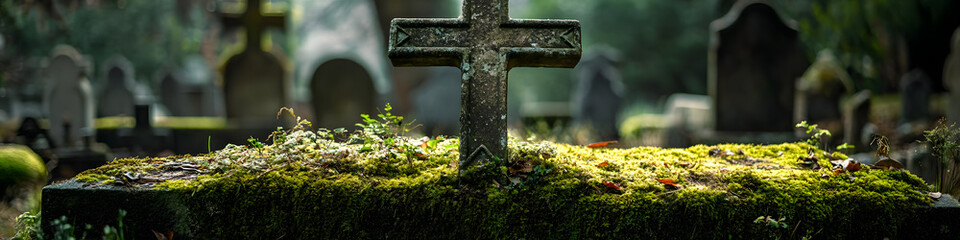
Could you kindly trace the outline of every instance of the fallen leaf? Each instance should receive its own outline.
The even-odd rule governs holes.
[[[598,167],[602,167],[600,168],[607,167],[610,165],[608,161],[603,161],[605,162],[602,162],[596,165]]]
[[[674,190],[679,189],[680,189],[681,186],[671,179],[658,179],[657,181],[662,183],[664,184],[666,188]]]
[[[825,173],[823,173],[819,176],[822,178],[829,178],[829,174]]]
[[[886,170],[890,170],[903,169],[904,167],[900,162],[890,158],[886,156],[881,156],[879,161],[874,164],[873,167],[880,169]]]
[[[855,161],[847,160],[844,161],[849,161],[844,168],[846,170],[850,172],[855,172],[861,169],[861,164]]]
[[[656,181],[658,181],[666,185],[675,186],[679,185],[673,180],[671,179],[659,179]]]
[[[606,141],[604,142],[600,142],[594,143],[587,145],[587,148],[596,148],[607,147],[608,145],[618,143],[618,141]]]
[[[616,183],[612,182],[603,182],[602,184],[606,187],[611,189],[620,190],[623,188]]]
[[[938,200],[942,195],[942,193],[938,192],[931,192],[927,195],[930,197],[934,199],[934,200]]]

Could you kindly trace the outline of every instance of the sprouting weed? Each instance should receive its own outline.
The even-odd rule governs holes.
[[[829,130],[821,129],[818,128],[818,124],[809,124],[805,121],[802,121],[795,126],[798,128],[806,128],[806,134],[813,134],[805,141],[809,144],[818,148],[822,149],[826,151],[826,145],[823,141],[824,136],[828,137],[832,136]]]

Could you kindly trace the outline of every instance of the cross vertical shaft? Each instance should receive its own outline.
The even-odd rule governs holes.
[[[285,18],[284,14],[270,13],[261,13],[262,5],[261,0],[246,0],[245,9],[242,13],[228,13],[223,15],[222,20],[224,25],[229,28],[238,27],[242,26],[245,30],[245,50],[261,48],[261,41],[262,35],[267,27],[285,28]]]

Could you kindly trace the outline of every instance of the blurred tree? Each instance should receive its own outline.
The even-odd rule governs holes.
[[[115,54],[121,54],[130,59],[136,69],[137,79],[149,80],[158,68],[169,62],[178,62],[185,54],[199,52],[203,35],[208,23],[203,8],[194,8],[183,17],[176,14],[177,1],[135,1],[113,0],[91,1],[45,1],[16,0],[0,2],[0,25],[7,44],[0,58],[6,62],[18,61],[29,57],[44,57],[50,54],[51,49],[58,44],[69,44],[78,49],[81,53],[92,56],[95,63],[99,63]],[[90,80],[95,82],[99,80],[100,73],[91,73]]]
[[[641,0],[568,1],[560,0],[530,0],[524,11],[511,14],[515,17],[532,18],[575,18],[581,21],[584,51],[589,53],[591,46],[605,44],[621,51],[624,57],[622,65],[624,83],[627,88],[626,103],[656,106],[670,94],[680,92],[706,94],[707,45],[709,40],[708,24],[718,17],[715,10],[718,1],[682,0],[675,1]],[[548,79],[551,83],[535,83],[541,91],[551,92],[558,85],[555,79]],[[571,75],[555,77],[569,79]]]
[[[953,31],[960,25],[960,15],[954,13],[960,8],[960,1],[950,0],[921,0],[907,1],[885,0],[811,0],[791,1],[781,0],[777,3],[784,5],[800,22],[801,39],[807,46],[808,53],[812,58],[820,49],[832,49],[839,54],[840,60],[855,75],[855,84],[858,89],[870,89],[876,92],[889,92],[897,88],[900,77],[912,68],[922,68],[934,81],[935,90],[943,91],[941,83],[943,62],[949,50],[949,41]]]

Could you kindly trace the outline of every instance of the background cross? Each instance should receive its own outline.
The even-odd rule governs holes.
[[[246,41],[245,46],[245,50],[256,49],[261,49],[261,40],[262,34],[266,27],[274,27],[284,29],[286,22],[284,13],[261,13],[261,0],[247,0],[244,12],[240,13],[224,13],[222,17],[222,21],[225,27],[230,28],[242,26],[245,28]]]
[[[507,155],[507,72],[514,67],[575,67],[581,57],[580,24],[575,20],[510,19],[508,13],[508,0],[464,0],[461,17],[453,19],[434,18],[412,19],[397,18],[391,22],[389,48],[389,56],[395,66],[458,66],[462,72],[460,127],[460,171],[462,175],[466,168],[489,161],[494,157],[506,160]]]

